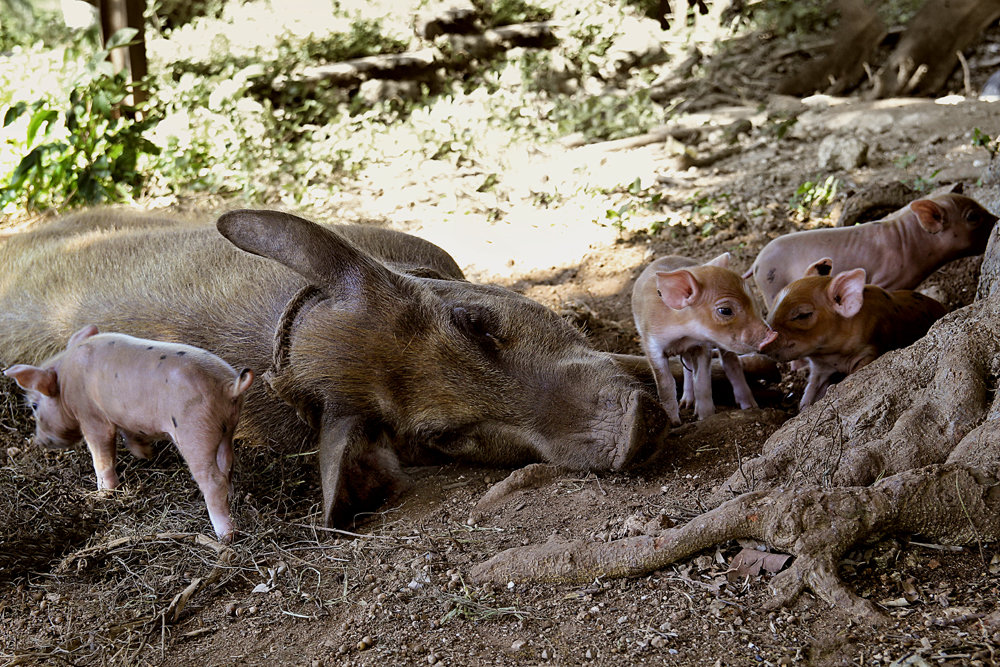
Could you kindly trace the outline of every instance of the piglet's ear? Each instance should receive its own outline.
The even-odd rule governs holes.
[[[866,274],[864,269],[860,268],[841,273],[835,276],[831,281],[827,291],[833,310],[845,318],[850,318],[854,316],[861,310],[863,303]]]
[[[18,364],[5,370],[4,375],[12,377],[19,386],[28,391],[36,391],[48,397],[54,397],[58,395],[58,385],[56,372],[51,369],[45,369],[22,364]]]
[[[71,336],[66,347],[71,347],[86,339],[98,333],[97,327],[93,325],[87,325],[79,330]]]
[[[810,265],[805,271],[804,276],[827,276],[832,274],[833,266],[833,260],[830,258],[823,258]]]
[[[940,205],[930,199],[919,199],[910,203],[909,207],[913,213],[917,216],[917,220],[921,227],[928,232],[934,234],[941,232],[944,228],[945,216],[945,212]]]
[[[730,252],[726,252],[705,263],[706,265],[715,266],[721,268],[728,268],[731,257]]]
[[[656,279],[657,290],[663,303],[672,309],[679,310],[691,305],[699,296],[701,287],[694,275],[689,271],[682,269],[669,272],[656,272]]]

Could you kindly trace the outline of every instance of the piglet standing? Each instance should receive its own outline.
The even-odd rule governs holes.
[[[778,361],[808,360],[809,377],[800,405],[800,409],[823,397],[835,373],[852,374],[887,351],[908,346],[925,335],[932,324],[947,312],[938,301],[914,291],[906,290],[889,291],[867,283],[865,269],[855,269],[832,276],[833,261],[824,257],[808,268],[803,277],[787,285],[778,295],[768,321],[778,336],[761,350]]]
[[[220,540],[230,541],[234,528],[230,514],[231,470],[234,458],[232,442],[245,393],[255,376],[249,368],[238,372],[220,358],[198,347],[140,339],[117,333],[98,334],[95,326],[86,326],[72,335],[66,349],[38,366],[16,365],[3,372],[25,389],[36,420],[36,442],[50,448],[65,448],[83,437],[92,455],[99,490],[117,488],[119,481],[115,471],[116,431],[122,431],[127,447],[139,458],[149,458],[149,441],[166,435],[176,444],[204,496],[213,527]]]
[[[763,248],[745,277],[753,275],[769,309],[782,288],[800,277],[810,265],[824,258],[831,258],[839,271],[861,268],[865,269],[869,283],[891,290],[913,289],[925,278],[946,263],[959,258],[983,253],[997,218],[973,199],[959,194],[948,193],[935,197],[918,199],[884,219],[849,227],[816,229],[787,234],[774,239]]]
[[[726,253],[703,265],[682,256],[668,256],[655,260],[641,273],[633,289],[632,302],[633,312],[642,347],[653,369],[660,401],[673,424],[680,424],[676,385],[668,365],[670,355],[680,355],[684,366],[684,385],[681,405],[693,405],[700,420],[715,413],[711,383],[711,357],[713,348],[719,348],[724,370],[733,388],[736,400],[741,408],[758,407],[746,380],[738,355],[757,351],[773,340],[775,334],[762,319],[740,276],[728,268],[730,255]]]

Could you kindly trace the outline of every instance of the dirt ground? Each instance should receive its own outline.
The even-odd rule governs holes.
[[[766,611],[768,575],[726,578],[727,564],[741,547],[733,542],[643,578],[568,585],[473,586],[464,579],[470,567],[505,548],[560,538],[607,540],[655,526],[683,523],[707,509],[702,501],[794,413],[803,381],[785,370],[783,376],[754,382],[761,410],[725,409],[700,424],[688,410],[666,449],[640,469],[607,476],[563,474],[479,508],[480,497],[511,471],[450,463],[411,469],[412,488],[349,534],[320,527],[315,452],[272,452],[244,444],[238,450],[235,515],[246,534],[220,558],[210,541],[193,541],[209,527],[200,495],[175,452],[164,446],[151,462],[120,456],[123,492],[97,496],[88,454],[82,445],[61,454],[43,453],[30,446],[31,423],[6,381],[0,420],[0,486],[12,508],[0,547],[0,657],[10,664],[295,665],[493,664],[860,665],[1000,664],[1000,552],[996,544],[953,550],[905,536],[857,548],[841,564],[841,576],[863,596],[880,604],[896,620],[884,629],[856,624],[808,594],[789,609]],[[366,173],[338,205],[354,219],[372,219],[429,238],[451,252],[473,280],[502,283],[562,312],[589,332],[596,347],[617,352],[639,352],[629,306],[631,284],[647,262],[661,254],[684,254],[704,261],[729,250],[737,270],[745,270],[768,239],[807,226],[831,223],[848,195],[864,186],[899,180],[922,187],[958,182],[996,212],[1000,207],[995,191],[980,184],[990,154],[971,143],[974,127],[992,136],[1000,133],[1000,103],[920,100],[846,101],[816,98],[805,101],[781,98],[684,117],[677,122],[702,130],[704,154],[732,145],[735,153],[704,168],[682,168],[675,148],[660,142],[629,150],[544,146],[501,179],[501,216],[484,214],[497,207],[497,196],[472,187],[483,178],[457,167],[421,164]],[[847,170],[822,170],[818,144],[827,136],[858,138],[869,145],[867,165]],[[977,262],[966,259],[929,282],[952,309],[969,302],[975,293]],[[837,197],[807,219],[789,212],[789,203],[804,180],[823,180],[831,173],[841,181]],[[626,225],[581,220],[583,188],[604,182],[606,210],[628,206]],[[722,129],[745,118],[750,130],[729,145]],[[794,116],[797,120],[780,139],[775,128]]]

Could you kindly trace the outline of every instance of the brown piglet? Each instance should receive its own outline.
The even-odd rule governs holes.
[[[890,290],[913,289],[925,278],[946,263],[959,258],[983,253],[997,218],[973,199],[959,194],[949,193],[916,200],[884,219],[849,227],[815,229],[788,234],[774,239],[763,248],[745,277],[753,275],[769,309],[782,288],[800,277],[809,266],[823,258],[831,258],[839,272],[863,267],[869,283]]]
[[[234,458],[232,443],[244,396],[255,376],[248,368],[237,373],[228,363],[203,349],[181,344],[152,341],[115,333],[98,334],[95,326],[85,326],[71,337],[65,350],[37,366],[18,364],[3,371],[24,389],[36,420],[36,442],[49,448],[66,448],[83,437],[92,456],[99,489],[115,489],[119,482],[115,469],[116,433],[121,430],[127,447],[139,458],[150,457],[149,441],[166,435],[176,444],[205,498],[213,528],[221,541],[231,541],[234,528],[230,514],[231,470]]]
[[[767,321],[778,336],[761,350],[778,361],[807,360],[809,368],[809,379],[800,403],[800,409],[823,397],[835,373],[852,374],[887,351],[908,346],[923,336],[934,322],[945,314],[946,310],[938,301],[911,290],[889,291],[867,283],[865,269],[856,269],[832,275],[833,261],[824,257],[805,271],[805,276],[787,285],[778,295]]]
[[[732,385],[737,403],[741,408],[756,407],[756,402],[746,381],[738,355],[757,351],[773,340],[775,334],[762,319],[740,276],[728,268],[729,254],[725,253],[703,265],[685,257],[669,256],[658,259],[645,268],[635,283],[632,298],[633,313],[643,349],[653,370],[660,401],[672,423],[676,425],[680,423],[676,384],[668,365],[669,355],[680,355],[684,366],[684,384],[681,405],[693,405],[700,420],[715,413],[712,394],[710,364],[713,348],[718,348],[726,375]]]

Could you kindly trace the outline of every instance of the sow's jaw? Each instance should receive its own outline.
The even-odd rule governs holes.
[[[264,444],[318,451],[324,499],[324,518],[341,521],[400,488],[400,464],[440,451],[488,465],[514,465],[537,460],[582,470],[617,470],[635,462],[656,444],[666,419],[654,396],[607,354],[594,351],[577,330],[550,310],[510,290],[468,283],[448,253],[419,238],[377,227],[320,225],[282,212],[243,210],[222,215],[215,229],[130,213],[98,209],[0,239],[0,264],[11,269],[0,276],[0,350],[24,360],[46,358],[84,323],[144,338],[196,345],[268,379],[249,388],[239,435]]]

